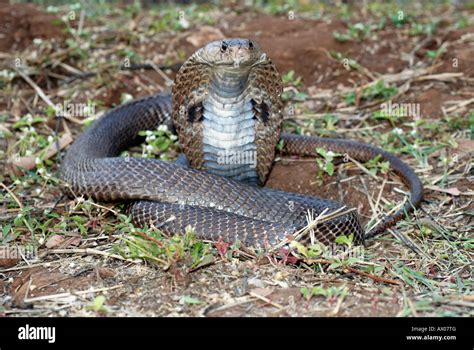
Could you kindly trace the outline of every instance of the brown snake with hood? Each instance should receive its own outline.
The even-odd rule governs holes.
[[[183,234],[188,225],[194,228],[195,235],[207,240],[241,241],[248,246],[267,248],[278,243],[307,225],[307,212],[311,209],[316,217],[325,210],[329,213],[345,206],[336,201],[262,187],[272,167],[277,143],[283,139],[282,152],[302,156],[317,156],[316,148],[324,148],[339,153],[344,153],[360,161],[367,161],[379,155],[383,161],[388,161],[392,169],[410,189],[410,198],[398,212],[388,217],[365,235],[358,214],[352,210],[319,224],[314,228],[315,236],[321,243],[332,243],[337,236],[354,234],[354,243],[360,244],[393,225],[422,201],[422,184],[412,169],[398,158],[378,148],[355,141],[294,135],[280,132],[283,118],[281,97],[282,81],[274,65],[253,41],[246,39],[225,39],[212,42],[195,52],[182,66],[176,76],[171,95],[159,94],[133,101],[108,112],[80,136],[68,150],[61,168],[61,175],[75,195],[86,195],[102,201],[129,201],[129,210],[135,223],[141,226],[153,224],[166,233]],[[156,129],[160,124],[176,129],[185,158],[173,163],[154,159],[117,157],[121,151],[140,142],[138,131]]]

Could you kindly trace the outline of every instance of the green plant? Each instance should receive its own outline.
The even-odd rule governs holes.
[[[367,38],[371,35],[373,29],[378,27],[371,24],[357,23],[353,25],[348,23],[348,30],[342,33],[337,31],[333,32],[333,36],[337,41],[341,42],[345,42],[353,40],[361,41]]]
[[[384,109],[379,110],[372,113],[372,118],[376,120],[385,120],[389,122],[392,127],[396,127],[396,122],[407,116],[407,112],[405,108],[403,106],[397,109],[388,111]]]
[[[335,131],[336,129],[336,125],[339,121],[339,117],[333,114],[326,114],[322,117],[324,124],[324,129],[327,131]]]
[[[106,300],[105,296],[101,295],[100,295],[96,297],[95,297],[92,303],[86,306],[86,309],[92,311],[99,313],[104,313],[108,311],[104,305]]]
[[[361,100],[372,101],[378,99],[386,100],[392,97],[398,93],[398,87],[391,87],[385,84],[384,80],[380,80],[373,84],[372,84],[362,90]],[[344,101],[349,105],[354,105],[356,100],[356,92],[352,91],[344,96]]]
[[[287,74],[282,75],[282,80],[284,84],[292,85],[296,87],[300,85],[301,85],[302,79],[302,77],[300,76],[296,77],[295,74],[294,70],[291,70],[286,73]]]
[[[431,35],[435,34],[436,31],[438,26],[438,22],[432,21],[433,22],[425,23],[417,23],[415,22],[411,23],[411,26],[408,34],[414,36],[422,34],[427,35]]]
[[[302,80],[301,76],[296,77],[295,73],[292,69],[282,76],[282,80],[285,85],[291,86],[291,89],[283,92],[282,97],[283,100],[286,101],[292,100],[301,102],[306,100],[308,97],[308,95],[298,90],[296,87],[301,86]]]
[[[149,130],[145,131],[140,131],[139,134],[141,136],[145,136],[145,143],[142,149],[142,157],[151,157],[160,156],[161,159],[167,160],[168,156],[167,152],[171,146],[176,145],[177,147],[177,136],[172,133],[166,126],[160,126],[157,130],[153,131]]]
[[[341,154],[332,152],[333,151],[326,151],[325,149],[321,148],[317,148],[316,150],[317,154],[321,157],[316,158],[316,161],[318,165],[318,173],[317,175],[321,182],[322,182],[324,172],[330,176],[334,175],[334,164],[333,162],[334,158],[342,156]]]
[[[404,13],[405,12],[400,10],[396,13],[390,16],[391,21],[395,26],[399,28],[408,23],[413,21],[413,20],[412,16],[408,16]]]
[[[381,161],[381,155],[377,155],[377,156],[372,159],[371,159],[364,164],[368,171],[374,175],[376,175],[379,170],[382,174],[387,174],[390,169],[390,162],[388,161]]]
[[[442,47],[437,50],[427,50],[426,55],[430,60],[434,60],[443,55],[447,50],[445,47]]]
[[[124,243],[123,245],[117,245],[113,248],[125,257],[135,259],[144,259],[161,266],[165,269],[180,262],[184,262],[189,268],[194,268],[208,264],[214,260],[214,256],[217,252],[208,244],[203,243],[202,240],[197,239],[192,229],[188,227],[184,235],[176,235],[169,237],[165,235],[159,230],[155,228],[151,229],[147,228],[137,228],[132,225],[127,217],[123,217],[121,223],[118,227],[129,234],[120,238]]]
[[[349,289],[344,285],[339,286],[334,286],[327,288],[317,287],[308,288],[304,287],[299,290],[305,299],[310,300],[314,296],[321,296],[325,297],[329,300],[333,298],[339,298],[344,299],[349,293]]]

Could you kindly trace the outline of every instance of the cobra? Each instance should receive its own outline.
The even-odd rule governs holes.
[[[199,237],[210,240],[241,241],[248,246],[268,248],[293,235],[306,225],[308,210],[316,215],[341,209],[345,205],[337,201],[261,187],[265,183],[274,161],[276,145],[282,140],[282,152],[303,156],[316,156],[316,148],[324,148],[339,153],[344,153],[360,161],[367,161],[377,156],[390,163],[392,169],[410,189],[410,198],[398,212],[386,218],[369,232],[365,233],[357,213],[350,211],[314,226],[315,237],[322,243],[333,243],[337,236],[354,234],[354,243],[362,244],[367,237],[372,237],[393,225],[422,201],[422,184],[412,169],[397,157],[371,145],[349,140],[313,137],[282,133],[282,81],[274,64],[254,41],[235,38],[211,42],[193,54],[181,67],[175,79],[171,95],[159,94],[133,101],[110,111],[98,120],[75,141],[66,154],[61,169],[61,176],[74,194],[92,197],[100,201],[127,201],[134,223],[141,226],[155,225],[168,234],[183,234],[189,225]],[[118,157],[121,151],[140,142],[139,131],[154,129],[163,124],[176,130],[184,154],[177,163],[154,159]]]

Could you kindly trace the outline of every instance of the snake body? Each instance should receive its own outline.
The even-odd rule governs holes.
[[[353,141],[312,137],[280,133],[282,120],[281,80],[275,67],[255,43],[247,39],[226,39],[213,42],[200,49],[183,64],[175,79],[172,95],[159,94],[133,101],[108,112],[80,136],[69,149],[61,167],[61,175],[74,194],[89,196],[102,201],[130,201],[129,210],[135,223],[141,226],[153,224],[166,233],[177,234],[184,233],[187,226],[191,226],[196,234],[205,239],[216,240],[220,237],[226,241],[240,240],[247,245],[257,247],[273,246],[296,232],[307,224],[307,212],[312,211],[316,216],[324,211],[332,213],[345,205],[336,201],[260,187],[265,181],[271,168],[277,143],[283,139],[283,152],[300,155],[315,156],[317,146],[345,154],[361,161],[366,161],[380,155],[382,160],[389,161],[394,171],[410,189],[410,199],[401,210],[387,218],[365,235],[356,212],[351,211],[319,224],[314,229],[315,237],[323,243],[331,243],[340,235],[354,234],[354,243],[361,244],[368,237],[376,235],[395,223],[420,203],[422,196],[422,184],[411,168],[396,157],[376,147]],[[116,157],[122,150],[140,142],[139,131],[154,129],[164,124],[177,131],[180,143],[189,165],[152,159]]]

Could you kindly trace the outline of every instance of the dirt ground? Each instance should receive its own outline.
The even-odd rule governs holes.
[[[205,23],[191,21],[191,27],[179,30],[149,31],[166,13],[125,12],[112,25],[100,18],[84,18],[82,35],[66,29],[78,26],[79,19],[65,21],[70,9],[66,7],[53,14],[31,4],[0,4],[0,70],[11,71],[11,63],[18,59],[27,66],[28,74],[38,89],[19,75],[1,81],[0,113],[4,137],[0,138],[5,173],[1,177],[3,244],[27,245],[34,242],[38,259],[0,259],[0,314],[11,316],[105,316],[472,316],[474,311],[472,288],[473,228],[473,175],[472,171],[474,107],[474,11],[440,7],[431,10],[414,12],[412,24],[395,25],[389,22],[381,29],[373,29],[368,37],[341,42],[335,39],[335,32],[344,33],[355,23],[378,23],[381,15],[356,11],[348,18],[327,10],[319,20],[296,12],[296,18],[233,5],[225,10],[207,9]],[[422,253],[415,253],[390,234],[368,242],[364,259],[346,267],[330,267],[321,259],[314,264],[302,258],[295,263],[277,254],[249,258],[241,254],[224,258],[215,252],[212,264],[193,270],[183,260],[164,268],[145,260],[124,257],[114,250],[122,234],[115,212],[123,212],[120,206],[103,203],[81,208],[81,200],[63,197],[59,181],[42,181],[33,168],[26,174],[20,173],[11,166],[22,135],[16,125],[26,113],[45,117],[46,105],[37,90],[42,91],[56,103],[69,99],[79,102],[95,100],[101,112],[121,103],[125,93],[138,97],[169,90],[168,79],[173,79],[175,71],[169,69],[122,71],[112,69],[110,64],[131,56],[132,63],[140,63],[139,58],[158,64],[179,63],[208,41],[225,37],[246,37],[256,40],[284,75],[293,69],[295,78],[286,83],[285,91],[304,92],[304,101],[290,100],[286,102],[287,115],[285,128],[289,131],[355,139],[389,149],[413,167],[427,187],[422,211],[403,220],[396,228],[416,244]],[[343,201],[358,210],[365,225],[373,217],[375,201],[379,214],[404,200],[406,188],[396,176],[384,174],[375,179],[353,165],[338,165],[333,176],[318,177],[318,167],[314,159],[279,156],[265,186]],[[380,109],[381,100],[365,99],[362,88],[381,78],[399,89],[392,102],[420,105],[419,135],[409,139],[415,121],[408,119],[393,121],[371,117]],[[416,23],[429,23],[432,18],[439,20],[435,34],[409,34]],[[57,126],[54,118],[49,117],[35,126],[38,134],[51,135]],[[85,126],[67,120],[58,130],[76,138]],[[320,121],[328,114],[338,114],[337,127],[332,129]],[[46,171],[57,177],[58,156],[45,163]],[[393,129],[401,129],[408,144],[393,140]],[[24,207],[30,208],[27,222],[16,219]],[[93,71],[93,76],[66,81],[76,74]],[[346,68],[343,57],[356,61],[358,68]],[[84,221],[85,232],[74,227],[75,219]],[[355,103],[348,103],[345,96],[355,90]],[[97,295],[105,295],[105,305],[97,307]],[[305,295],[304,289],[318,288],[315,295]],[[66,44],[68,40],[77,40],[80,45]],[[466,26],[456,26],[463,18]],[[95,44],[82,47],[89,40]]]
[[[62,21],[52,14],[46,13],[32,4],[17,4],[12,6],[7,3],[0,3],[0,14],[2,21],[0,28],[0,51],[17,51],[25,48],[32,43],[33,39],[38,38],[49,40],[64,40],[65,36],[63,31],[65,27]]]

